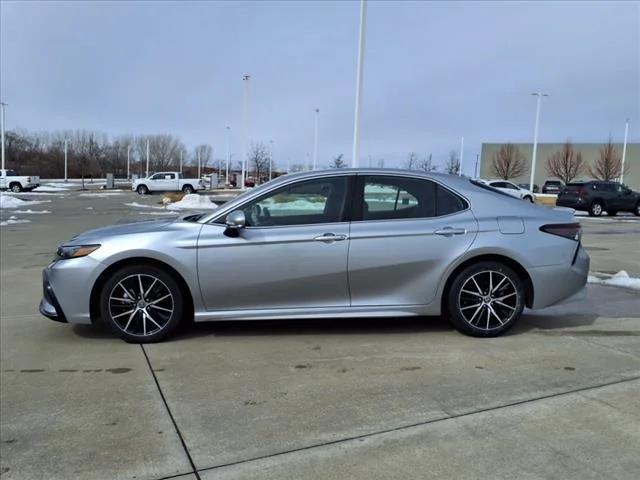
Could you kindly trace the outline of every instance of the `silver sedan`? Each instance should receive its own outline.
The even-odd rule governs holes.
[[[557,210],[523,202],[465,177],[394,170],[340,169],[287,175],[245,193],[212,213],[185,216],[177,220],[141,222],[96,229],[77,236],[58,248],[56,258],[43,272],[44,296],[39,309],[44,316],[63,322],[88,324],[101,321],[124,340],[134,342],[156,342],[170,335],[180,323],[192,318],[196,321],[353,317],[383,317],[445,315],[460,332],[479,337],[497,336],[513,326],[525,308],[546,307],[575,294],[585,286],[590,260],[580,243],[581,229],[570,210]]]

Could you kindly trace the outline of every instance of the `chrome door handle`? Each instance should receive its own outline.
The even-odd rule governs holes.
[[[458,235],[462,235],[467,233],[467,230],[463,228],[444,227],[444,228],[436,230],[433,232],[437,235],[447,236]]]
[[[325,234],[318,236],[314,238],[315,241],[319,241],[327,243],[330,243],[336,241],[342,241],[347,239],[347,236],[343,234],[325,233]]]

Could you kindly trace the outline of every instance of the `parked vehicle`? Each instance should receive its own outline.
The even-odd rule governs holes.
[[[519,183],[518,186],[519,187],[528,191],[530,186],[529,183]],[[537,184],[533,184],[533,193],[539,193],[539,187]]]
[[[619,211],[633,212],[636,216],[640,216],[640,193],[633,191],[625,185],[617,182],[593,181],[587,181],[585,182],[576,182],[567,184],[559,194],[555,204],[558,206],[569,207],[581,211],[587,211],[590,216],[599,216],[606,211],[608,215],[612,216],[616,215]]]
[[[515,184],[511,182],[504,180],[482,180],[482,182],[491,187],[492,187],[509,195],[534,203],[535,199],[534,195],[529,189],[522,188]]]
[[[40,180],[39,176],[19,176],[14,170],[4,169],[0,169],[0,189],[8,189],[16,193],[32,190],[40,185]]]
[[[563,183],[559,180],[546,180],[543,185],[542,189],[542,193],[545,194],[557,194],[561,191],[563,187]]]
[[[157,191],[181,191],[188,194],[205,188],[204,183],[201,179],[192,178],[184,179],[181,172],[161,172],[153,174],[148,177],[135,180],[132,185],[132,189],[142,195]]]
[[[101,321],[127,342],[162,341],[192,314],[196,321],[222,320],[444,315],[462,332],[479,338],[499,335],[514,325],[525,308],[547,307],[576,293],[585,286],[590,260],[580,243],[581,229],[570,210],[554,210],[517,200],[479,182],[452,175],[380,169],[337,169],[286,175],[242,194],[212,213],[194,214],[177,219],[116,225],[79,234],[58,248],[56,259],[43,271],[44,295],[39,307],[42,314],[56,321],[87,324]]]

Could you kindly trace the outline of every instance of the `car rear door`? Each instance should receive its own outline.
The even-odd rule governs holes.
[[[198,271],[202,296],[207,309],[211,311],[226,310],[252,310],[330,307],[346,307],[350,304],[347,274],[347,255],[349,248],[348,193],[353,175],[332,175],[317,179],[301,180],[266,194],[239,207],[245,214],[247,225],[236,238],[225,235],[224,218],[203,226],[198,243]]]
[[[351,228],[348,264],[351,306],[379,306],[422,305],[430,303],[434,299],[439,284],[445,271],[452,261],[468,249],[477,233],[477,223],[465,200],[445,186],[428,179],[389,174],[385,175],[358,175],[354,210]]]

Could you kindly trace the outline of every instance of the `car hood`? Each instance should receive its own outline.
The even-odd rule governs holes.
[[[169,220],[153,220],[136,222],[132,223],[118,224],[106,227],[95,229],[73,236],[65,245],[73,245],[99,243],[110,237],[134,234],[155,232],[163,230],[176,221],[174,218]]]

